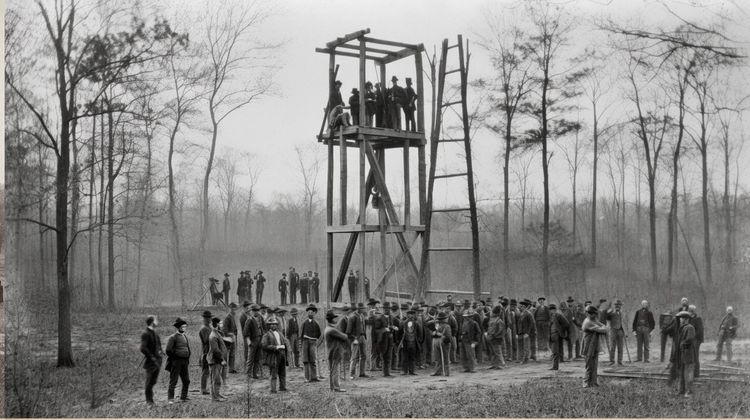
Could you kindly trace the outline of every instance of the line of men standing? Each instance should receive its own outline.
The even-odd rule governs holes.
[[[415,132],[417,131],[415,119],[416,102],[419,98],[412,85],[412,78],[406,77],[406,87],[398,85],[398,77],[394,75],[391,79],[392,86],[388,88],[383,87],[379,82],[373,85],[369,80],[365,84],[365,122],[358,121],[361,107],[359,90],[355,87],[351,91],[351,95],[348,100],[349,106],[345,106],[340,90],[343,82],[336,80],[334,84],[334,88],[329,96],[329,124],[332,129],[342,126],[355,125],[373,126],[401,130],[401,120],[403,111],[405,123],[405,130]],[[348,114],[344,113],[344,109],[351,109],[351,121]]]
[[[304,304],[311,302],[319,303],[320,299],[320,278],[318,273],[311,270],[307,272],[303,272],[301,278],[294,267],[289,267],[288,278],[287,273],[283,273],[278,285],[280,296],[281,305],[287,305],[287,296],[290,304],[297,304],[297,294],[299,291],[299,303]]]

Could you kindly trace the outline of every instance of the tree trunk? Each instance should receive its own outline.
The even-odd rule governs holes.
[[[68,251],[69,259],[69,276],[71,284],[71,291],[76,292],[80,283],[76,285],[75,261],[76,263],[76,244],[75,237],[78,227],[80,200],[80,170],[78,157],[77,132],[76,134],[77,124],[77,119],[71,122],[72,149],[73,155],[73,163],[71,171],[72,178],[71,185],[71,206],[70,235],[73,240]],[[80,297],[75,295],[70,298],[78,300]]]
[[[104,294],[106,289],[102,245],[103,247],[103,234],[105,227],[105,223],[106,217],[105,213],[106,209],[106,198],[107,190],[105,184],[105,173],[106,163],[105,159],[106,153],[105,148],[106,140],[105,142],[104,114],[101,115],[100,134],[101,143],[100,156],[101,163],[100,178],[99,224],[100,223],[98,231],[98,257],[99,291],[99,305],[104,306]],[[102,108],[103,110],[104,101],[102,101]]]
[[[547,117],[547,98],[549,78],[548,69],[545,69],[542,85],[541,119],[542,125],[541,131],[542,153],[543,183],[543,223],[542,258],[542,269],[544,292],[547,297],[551,294],[550,287],[549,246],[549,215],[550,211],[549,200],[549,173],[547,153],[548,120]]]
[[[510,109],[506,109],[506,116],[505,139],[505,148],[503,168],[503,183],[504,187],[503,200],[503,251],[503,286],[507,289],[511,282],[510,258],[509,241],[509,219],[510,215],[509,206],[510,202],[509,189],[509,171],[511,144],[512,139],[511,124],[512,119]],[[521,229],[523,229],[523,216]]]
[[[655,177],[656,179],[655,170],[649,168],[648,178],[649,190],[649,221],[650,243],[651,268],[652,280],[652,284],[656,285],[658,280],[657,261],[656,234],[656,204]]]
[[[169,200],[168,211],[169,215],[172,249],[172,263],[175,275],[177,276],[180,286],[181,303],[183,308],[186,308],[185,291],[185,286],[182,271],[182,266],[180,250],[180,240],[176,212],[176,196],[173,163],[175,140],[180,121],[181,114],[178,112],[177,120],[170,134],[168,158],[168,186]]]
[[[39,162],[38,183],[40,194],[37,210],[38,214],[38,220],[43,223],[45,223],[45,207],[47,202],[44,196],[44,187],[45,183],[44,178],[45,168],[44,159],[42,151],[42,147],[41,143],[38,147],[38,158]],[[40,226],[38,229],[39,245],[40,277],[41,287],[45,290],[49,290],[52,288],[47,284],[46,269],[48,259],[45,257],[45,248],[44,236],[45,228]]]
[[[89,200],[88,213],[90,226],[97,222],[94,214],[94,194],[95,176],[96,154],[96,116],[92,120],[92,135],[90,144],[89,193]],[[95,280],[94,269],[95,271],[93,240],[93,230],[90,229],[87,233],[88,241],[89,280],[88,290],[89,300],[89,307],[95,306]]]
[[[597,263],[597,200],[598,148],[598,139],[599,135],[598,128],[598,118],[596,110],[596,103],[594,100],[593,104],[593,158],[592,181],[591,219],[591,263],[592,267],[595,267]]]
[[[114,124],[112,112],[108,112],[108,140],[107,167],[107,202],[107,263],[108,269],[107,273],[108,285],[108,310],[114,310],[116,306],[114,288],[115,283],[114,246],[114,183],[115,179],[114,172],[114,144],[115,140],[114,129]]]

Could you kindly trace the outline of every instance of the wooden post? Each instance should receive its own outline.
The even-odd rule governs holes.
[[[405,142],[403,146],[403,160],[404,174],[403,172],[404,180],[404,224],[407,228],[411,223],[410,193],[410,155],[409,151],[410,147],[409,142]]]
[[[333,225],[333,207],[334,169],[334,152],[333,139],[329,139],[328,146],[328,156],[327,175],[326,220],[329,227]],[[333,233],[327,233],[327,248],[326,279],[328,302],[332,302],[333,276]]]
[[[424,83],[423,72],[422,53],[423,47],[420,43],[420,51],[415,55],[416,75],[418,101],[417,104],[417,131],[425,133],[424,114]],[[426,179],[425,156],[425,146],[421,144],[418,148],[418,172],[419,206],[419,218],[421,226],[425,224],[426,198]],[[405,178],[408,183],[408,177],[405,177]],[[408,225],[409,221],[404,222]],[[407,150],[404,154],[408,154]]]
[[[340,158],[340,212],[340,221],[341,225],[347,225],[347,149],[346,142],[343,135],[343,128],[339,128],[340,132],[339,136]]]
[[[364,38],[360,36],[359,41],[360,41],[359,62],[359,100],[360,106],[358,118],[360,126],[365,126],[366,110],[365,93],[366,71],[366,44]]]
[[[418,99],[417,100],[417,132],[425,132],[424,115],[424,99],[423,74],[422,51],[423,47],[420,43],[420,50],[415,54],[416,78]]]

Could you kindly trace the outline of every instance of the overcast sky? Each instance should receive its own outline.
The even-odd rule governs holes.
[[[497,14],[509,25],[524,11],[515,1],[420,0],[401,1],[393,0],[365,1],[337,0],[293,0],[270,2],[278,11],[263,24],[262,32],[269,40],[286,41],[278,56],[281,67],[274,77],[280,94],[264,99],[239,110],[224,123],[219,134],[219,150],[228,149],[255,154],[263,167],[256,198],[268,204],[280,195],[295,195],[301,192],[301,178],[296,160],[294,146],[316,144],[324,157],[326,148],[316,140],[327,98],[328,56],[314,51],[337,37],[368,27],[372,37],[415,44],[422,43],[429,53],[447,37],[453,44],[458,33],[471,41],[486,31],[486,15]],[[677,23],[661,2],[652,0],[581,0],[558,2],[580,20],[581,28],[571,39],[570,51],[579,51],[593,40],[604,38],[604,34],[591,30],[587,23],[592,17],[605,15],[634,22],[639,21],[649,24],[663,23],[670,28]],[[502,143],[485,132],[479,131],[473,141],[479,199],[497,200],[501,195],[502,168],[498,160]],[[735,1],[706,0],[702,1],[670,1],[668,6],[685,18],[707,23],[718,13],[729,14],[738,19],[728,27],[732,35],[746,47],[750,38],[746,12],[738,8]],[[570,185],[563,156],[557,151],[552,160],[552,200],[569,197]],[[343,83],[342,93],[346,98],[357,83],[357,59],[338,58],[339,78]],[[482,50],[473,42],[470,79],[489,75],[491,67]],[[388,66],[387,79],[396,74],[402,82],[408,76],[414,77],[413,58]],[[357,176],[356,151],[350,152],[350,199],[356,200]],[[195,160],[190,172],[198,175],[206,168],[205,158]],[[578,190],[587,191],[590,183],[589,169],[585,169]],[[223,4],[194,1],[185,3],[195,9]],[[325,197],[325,165],[320,174],[321,200]],[[459,183],[442,190],[445,197],[458,193]],[[368,79],[376,80],[374,65],[368,62]],[[395,187],[392,194],[398,202],[403,191]],[[401,164],[395,154],[391,160],[390,169]],[[477,97],[473,92],[469,99],[469,109],[475,105]],[[534,179],[533,189],[540,194],[541,181]],[[390,177],[399,177],[400,171],[389,169]],[[452,156],[451,166],[461,162]],[[412,184],[416,189],[416,165]],[[429,96],[425,108],[429,119]],[[692,3],[700,3],[706,7],[694,7]],[[429,93],[429,85],[425,81],[425,92]],[[447,149],[441,159],[451,153]],[[537,158],[533,165],[540,166]]]

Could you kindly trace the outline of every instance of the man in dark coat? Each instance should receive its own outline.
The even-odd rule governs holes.
[[[235,367],[236,347],[238,332],[237,324],[235,320],[235,314],[237,306],[234,302],[229,305],[230,311],[223,320],[223,332],[228,353],[228,367],[229,373],[237,373]]]
[[[202,320],[203,324],[199,332],[199,337],[201,341],[201,357],[200,361],[201,367],[201,393],[204,395],[210,395],[209,386],[210,372],[208,363],[209,341],[210,334],[212,330],[211,325],[211,320],[213,316],[210,311],[204,311],[202,315]]]
[[[583,341],[583,346],[582,351],[585,362],[584,382],[583,387],[599,387],[597,376],[598,370],[598,358],[600,350],[601,337],[605,336],[607,332],[607,327],[598,321],[598,310],[594,305],[590,305],[585,308],[588,316],[582,323]]]
[[[153,394],[153,388],[157,381],[162,362],[163,354],[162,348],[159,336],[156,331],[158,324],[158,318],[154,315],[149,315],[146,320],[147,329],[141,336],[141,341],[140,350],[143,354],[145,359],[144,364],[144,368],[146,372],[145,389],[145,396],[147,404],[154,405]]]
[[[401,129],[401,113],[407,99],[406,92],[402,87],[398,85],[398,78],[394,75],[391,80],[392,84],[389,97],[391,109],[391,114],[392,128],[399,130]]]
[[[373,84],[368,80],[365,85],[366,92],[365,93],[365,114],[366,118],[365,125],[369,127],[373,127],[373,119],[376,112],[376,95],[373,89]]]
[[[304,367],[305,378],[306,382],[319,382],[319,377],[317,370],[317,342],[321,336],[321,331],[319,325],[314,318],[318,311],[317,307],[311,303],[306,310],[308,317],[302,324],[300,333],[302,338],[302,360]]]
[[[733,314],[733,308],[729,305],[726,309],[726,314],[720,324],[718,335],[717,351],[715,361],[721,361],[723,347],[726,343],[727,360],[731,362],[733,354],[732,351],[732,342],[735,337],[738,326],[738,320]]]
[[[398,330],[398,322],[391,313],[391,304],[386,301],[383,305],[383,314],[373,314],[371,318],[373,336],[373,340],[375,344],[375,351],[383,361],[382,369],[384,377],[389,377],[391,365],[393,349],[393,333]]]
[[[697,314],[695,305],[689,305],[689,309],[688,311],[690,314],[689,323],[693,326],[695,331],[694,353],[694,369],[695,367],[694,376],[695,378],[699,377],[700,365],[699,354],[700,356],[700,347],[704,340],[704,328],[703,319]]]
[[[243,335],[243,361],[246,362],[248,355],[248,347],[247,342],[244,338],[244,331],[245,325],[247,321],[251,315],[250,305],[251,305],[249,301],[245,300],[242,304],[243,309],[239,319],[239,330]]]
[[[246,300],[245,296],[247,284],[245,280],[245,278],[244,271],[240,271],[240,275],[237,280],[237,287],[236,292],[238,299],[238,303],[242,302]]]
[[[406,84],[405,93],[405,101],[403,109],[405,116],[405,130],[415,132],[417,131],[414,114],[416,110],[416,100],[419,99],[417,94],[412,86],[412,80],[409,76],[405,80]]]
[[[692,392],[692,385],[694,377],[695,347],[695,329],[690,323],[690,313],[686,311],[681,311],[675,316],[680,320],[680,324],[678,332],[677,349],[675,361],[678,367],[679,381],[679,387],[678,394],[689,397]]]
[[[481,330],[479,326],[473,318],[473,311],[470,309],[466,309],[463,313],[463,319],[461,323],[461,334],[460,338],[461,346],[461,356],[464,372],[475,373],[475,349],[479,342],[481,334]]]
[[[318,303],[320,299],[320,279],[318,273],[314,272],[312,279],[310,281],[311,301],[315,303]]]
[[[289,347],[288,342],[284,336],[278,330],[279,322],[274,316],[267,321],[269,329],[262,338],[261,342],[261,346],[265,353],[265,364],[269,367],[270,373],[271,389],[271,393],[276,393],[277,379],[280,391],[287,391],[286,384],[286,378],[287,352]]]
[[[488,329],[485,334],[490,347],[491,361],[491,365],[489,369],[503,369],[506,365],[503,355],[502,347],[505,341],[506,331],[502,306],[495,306],[492,310],[492,316],[489,322]]]
[[[376,82],[375,85],[375,119],[376,127],[385,128],[389,126],[386,120],[387,111],[386,104],[384,88],[382,87],[380,83]]]
[[[366,332],[366,320],[365,316],[367,309],[363,302],[357,303],[357,310],[352,312],[348,320],[346,333],[351,343],[351,363],[349,368],[352,381],[357,375],[357,366],[359,366],[359,377],[369,377],[365,372],[367,339]]]
[[[223,379],[222,372],[227,363],[225,356],[227,351],[223,338],[219,330],[219,325],[221,321],[218,317],[212,317],[211,322],[212,330],[209,336],[209,351],[207,357],[211,379],[211,395],[213,400],[219,402],[226,401],[226,397],[222,395],[220,390]]]
[[[615,365],[615,352],[617,355],[617,365],[622,367],[623,350],[625,334],[625,324],[624,313],[621,311],[622,303],[621,299],[616,299],[614,303],[614,308],[607,310],[603,319],[608,323],[609,329],[609,351],[610,365]]]
[[[359,116],[360,112],[360,108],[359,91],[357,88],[353,88],[351,92],[352,94],[348,100],[353,121],[353,125],[360,125]]]
[[[246,375],[252,375],[252,379],[260,379],[259,375],[260,371],[260,360],[261,340],[263,332],[263,320],[259,313],[260,307],[256,304],[251,305],[252,316],[246,322],[243,331],[243,337],[248,346],[248,355],[246,361]]]
[[[294,367],[296,368],[300,368],[300,346],[301,342],[300,337],[300,329],[298,317],[298,309],[293,307],[290,311],[290,317],[287,322],[285,334],[290,344],[293,357]]]
[[[223,299],[223,292],[218,290],[218,286],[219,280],[213,277],[209,277],[209,292],[211,296],[213,306],[217,305],[219,300]]]
[[[290,267],[289,277],[290,295],[290,304],[297,304],[297,293],[299,286],[299,276],[296,272],[294,267]]]
[[[357,294],[357,288],[358,278],[354,275],[354,271],[350,270],[347,280],[349,293],[349,300],[352,304],[357,302],[356,298]]]
[[[343,351],[348,344],[348,339],[345,333],[338,328],[334,322],[337,317],[333,310],[329,310],[326,314],[327,325],[325,329],[325,336],[326,346],[328,350],[328,358],[330,381],[330,390],[337,392],[346,392],[340,386],[339,382]]]
[[[399,346],[402,350],[402,375],[417,375],[414,371],[421,344],[422,329],[421,325],[417,322],[416,316],[416,312],[413,308],[406,311],[407,318],[401,322],[400,337]]]
[[[303,273],[302,277],[299,282],[300,294],[301,299],[300,303],[305,304],[309,303],[309,279],[307,273]]]
[[[435,318],[436,322],[435,328],[432,333],[433,353],[437,361],[437,369],[431,376],[450,376],[450,357],[452,334],[451,329],[447,322],[449,318],[445,312],[439,312]]]
[[[180,401],[183,402],[190,400],[188,396],[188,390],[190,382],[189,375],[189,365],[191,352],[188,339],[185,334],[186,330],[187,322],[178,317],[173,325],[178,330],[168,338],[165,352],[168,358],[167,363],[169,369],[170,375],[168,391],[168,403],[173,403],[178,378],[181,379],[182,385],[180,397]]]
[[[556,305],[553,303],[548,306],[549,314],[549,325],[550,339],[549,337],[552,357],[552,366],[549,370],[558,370],[560,361],[564,356],[563,341],[568,335],[570,324],[566,317],[562,314],[558,313]]]
[[[533,316],[528,310],[532,302],[525,298],[521,303],[520,308],[520,314],[517,319],[517,330],[519,354],[517,362],[524,364],[528,363],[528,361],[531,355],[530,350],[530,343],[532,332],[536,327]]]
[[[229,275],[230,274],[226,273],[224,275],[224,279],[222,285],[222,292],[224,296],[224,301],[225,305],[229,305],[230,303],[229,297],[229,293],[231,289],[230,278],[229,280]]]
[[[641,308],[636,312],[634,316],[632,328],[637,340],[637,357],[636,362],[642,361],[645,363],[649,363],[649,345],[651,332],[655,327],[655,320],[653,314],[648,308],[649,304],[645,299],[641,303]]]
[[[286,277],[287,275],[286,273],[282,273],[282,276],[278,283],[278,290],[280,294],[281,305],[286,305],[287,303],[287,299],[288,281]]]
[[[262,299],[264,288],[264,287],[266,280],[264,276],[263,275],[263,271],[259,270],[256,277],[256,303],[260,304],[262,303]]]

